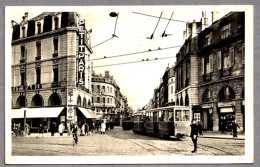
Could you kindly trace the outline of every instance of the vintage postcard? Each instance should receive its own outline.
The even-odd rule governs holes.
[[[5,27],[5,66],[6,98],[5,119],[5,152],[7,164],[148,164],[237,163],[250,163],[254,161],[253,130],[253,6],[247,5],[237,6],[221,5],[217,6],[76,6],[50,6],[46,7],[34,6],[6,6]]]

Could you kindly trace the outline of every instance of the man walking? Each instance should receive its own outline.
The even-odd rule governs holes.
[[[190,152],[195,153],[197,150],[197,144],[198,130],[198,125],[196,124],[196,120],[194,119],[193,118],[192,123],[190,126],[191,126],[191,136],[190,134],[193,143],[194,145],[194,150]]]

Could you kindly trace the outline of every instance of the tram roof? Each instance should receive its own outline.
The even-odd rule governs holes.
[[[150,109],[145,111],[146,112],[153,112],[166,110],[170,110],[173,109],[171,110],[176,109],[192,109],[188,106],[166,106],[168,107],[163,107]]]

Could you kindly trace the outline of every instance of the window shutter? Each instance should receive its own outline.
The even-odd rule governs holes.
[[[204,58],[202,58],[201,61],[201,73],[203,76],[204,72]]]
[[[218,51],[217,54],[217,69],[220,70],[221,68],[222,63],[220,62],[222,62],[221,59],[221,51]]]
[[[213,72],[213,55],[212,54],[209,56],[209,60],[210,72]]]

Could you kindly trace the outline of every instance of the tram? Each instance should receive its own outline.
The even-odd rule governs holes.
[[[157,108],[146,110],[145,111],[143,115],[141,114],[135,114],[133,117],[133,122],[134,126],[133,131],[136,133],[146,134],[149,135],[153,135],[166,138],[173,136],[180,138],[184,136],[189,136],[190,134],[191,112],[191,108],[187,106],[169,106],[167,107]]]

